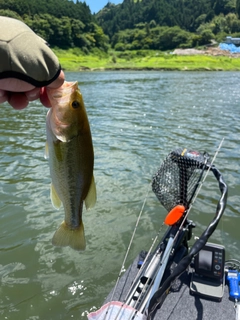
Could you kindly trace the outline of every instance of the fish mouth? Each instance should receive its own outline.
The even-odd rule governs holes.
[[[69,120],[69,115],[68,117],[69,112],[67,107],[71,99],[71,95],[78,89],[78,81],[73,82],[69,82],[65,81],[61,87],[57,89],[47,89],[49,99],[51,103],[52,107],[49,112],[52,112],[49,115],[48,125],[49,127],[56,137],[62,141],[66,141],[65,133],[72,129],[70,129],[72,125],[72,121],[70,121],[72,118]]]
[[[74,91],[78,89],[78,83],[77,81],[73,82],[69,82],[65,81],[62,86],[57,89],[49,89],[49,90],[51,94],[52,98],[57,100],[61,99],[63,100],[62,102],[68,101],[67,100]]]

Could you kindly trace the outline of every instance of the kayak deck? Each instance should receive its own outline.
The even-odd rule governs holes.
[[[236,315],[233,301],[229,300],[229,289],[227,285],[225,285],[223,298],[220,302],[191,295],[189,291],[189,287],[191,279],[191,272],[186,271],[174,282],[160,309],[158,309],[155,315],[154,320],[206,320],[220,320],[235,319]],[[111,301],[119,301],[123,302],[137,273],[139,270],[137,267],[139,259],[138,256],[120,279],[113,295],[114,288],[109,294],[104,303]]]

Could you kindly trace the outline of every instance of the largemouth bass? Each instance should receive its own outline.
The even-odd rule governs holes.
[[[58,209],[63,204],[65,215],[65,219],[55,233],[52,240],[53,245],[60,246],[69,246],[76,250],[84,250],[86,246],[82,219],[83,201],[87,209],[93,207],[96,201],[96,190],[93,173],[94,159],[92,140],[89,123],[82,96],[78,87],[77,82],[65,82],[59,89],[47,89],[47,94],[52,106],[47,115],[46,122],[47,139],[46,150],[46,155],[49,159],[50,171],[52,181],[50,194],[53,206]]]

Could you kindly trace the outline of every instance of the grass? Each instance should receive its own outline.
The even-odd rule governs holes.
[[[67,71],[98,70],[118,70],[123,69],[140,70],[144,69],[161,70],[168,70],[191,71],[198,70],[221,71],[219,70],[228,71],[240,71],[240,58],[233,58],[225,56],[190,55],[186,56],[175,55],[158,51],[132,51],[120,52],[112,51],[108,53],[104,53],[100,51],[86,55],[78,48],[65,50],[56,49],[52,49],[58,57],[63,69]]]

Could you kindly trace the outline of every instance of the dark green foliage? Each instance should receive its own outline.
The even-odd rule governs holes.
[[[225,15],[227,15],[229,13],[236,13],[236,0],[216,0],[214,6],[214,10],[216,15],[218,15],[222,13]]]
[[[240,0],[236,0],[236,12],[238,16],[239,19],[240,17]]]
[[[226,35],[235,32],[240,32],[240,22],[236,14],[240,15],[240,0],[124,0],[122,4],[114,6],[110,3],[96,15],[97,21],[102,27],[104,31],[110,38],[111,46],[117,50],[122,50],[130,49],[135,50],[140,48],[145,49],[150,49],[171,50],[177,47],[189,47],[207,44],[214,38],[223,40]]]
[[[209,18],[208,14],[213,11],[215,1],[207,0],[144,0],[140,1],[124,0],[122,4],[117,6],[109,5],[107,6],[97,14],[97,19],[99,23],[103,28],[103,29],[111,38],[116,31],[116,29],[121,30],[133,28],[140,23],[154,23],[160,26],[165,26],[172,27],[177,25],[181,28],[192,32],[196,31],[196,26],[195,22],[198,17],[205,14],[205,18]]]
[[[0,9],[0,16],[4,16],[20,20],[22,20],[21,16],[14,11],[7,9]]]
[[[156,27],[148,30],[147,23],[145,29],[138,29],[138,28],[121,31],[115,34],[112,40],[112,45],[116,51],[133,50],[144,49],[165,50],[169,50],[173,49],[177,47],[192,47],[192,34],[184,30],[177,26],[171,27]]]
[[[89,8],[84,1],[84,3],[77,1],[75,4],[73,1],[63,0],[7,0],[9,1],[4,0],[0,0],[0,9],[9,9],[16,12],[21,16],[26,14],[30,16],[34,16],[36,14],[48,14],[57,18],[61,18],[62,16],[66,16],[70,18],[79,19],[84,23],[88,23],[92,21],[92,16]]]
[[[108,36],[105,35],[101,27],[97,25],[94,17],[91,13],[89,8],[85,2],[76,2],[65,0],[7,0],[9,1],[0,0],[0,14],[24,21],[36,33],[43,38],[52,46],[56,46],[60,48],[80,47],[84,52],[88,52],[96,48],[107,51],[108,47]]]
[[[120,5],[115,5],[110,2],[97,14],[92,15],[86,3],[77,0],[0,0],[0,14],[22,20],[38,34],[48,41],[50,45],[62,48],[78,47],[86,54],[98,50],[107,51],[110,43],[111,47],[120,53],[126,50],[172,50],[178,47],[182,48],[193,47],[207,44],[213,39],[221,42],[227,35],[240,34],[240,0],[124,0]]]

